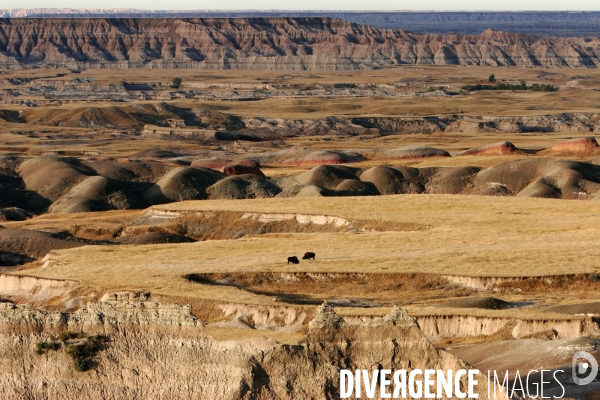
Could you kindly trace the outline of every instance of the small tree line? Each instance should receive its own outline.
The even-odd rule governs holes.
[[[471,91],[488,90],[508,90],[515,91],[519,90],[523,91],[526,90],[544,92],[550,92],[558,90],[558,88],[551,84],[535,84],[529,85],[523,80],[518,84],[501,83],[492,85],[488,84],[484,84],[466,85],[462,87],[465,90]],[[496,82],[490,79],[495,79],[492,74],[489,81]]]

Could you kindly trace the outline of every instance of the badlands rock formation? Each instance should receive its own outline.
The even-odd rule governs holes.
[[[30,398],[94,399],[99,398],[123,399],[140,398],[169,399],[272,399],[335,398],[339,396],[339,369],[366,369],[383,368],[412,370],[417,369],[469,369],[468,365],[454,356],[437,348],[425,338],[414,319],[403,310],[396,308],[387,316],[370,322],[351,324],[345,321],[328,305],[321,306],[311,324],[308,336],[295,345],[283,345],[268,339],[220,342],[205,333],[189,307],[144,302],[111,301],[85,305],[74,313],[47,312],[0,302],[0,397],[7,400]],[[109,337],[107,345],[94,356],[95,368],[86,372],[74,372],[63,347],[38,355],[34,352],[36,343],[49,340],[51,334],[69,330],[89,334],[99,332]],[[480,374],[476,388],[480,398],[487,398],[487,378]]]
[[[352,70],[404,64],[569,67],[596,68],[600,63],[600,38],[552,38],[487,30],[479,35],[418,35],[399,30],[378,29],[334,19],[317,17],[313,18],[179,19],[0,19],[0,67],[14,69],[48,65],[72,68],[179,68],[287,70]]]

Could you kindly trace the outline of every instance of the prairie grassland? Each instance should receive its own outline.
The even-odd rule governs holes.
[[[182,78],[184,87],[186,82],[210,82],[235,84],[269,82],[304,85],[317,82],[327,84],[344,83],[348,84],[391,83],[404,79],[403,82],[439,83],[445,81],[449,84],[456,82],[460,84],[479,82],[486,79],[490,74],[494,74],[498,80],[504,79],[517,82],[524,79],[530,82],[543,82],[549,80],[553,82],[565,82],[576,79],[573,75],[584,75],[593,79],[600,79],[600,72],[593,69],[580,70],[574,69],[562,69],[550,70],[543,68],[535,68],[471,66],[467,68],[460,66],[443,66],[408,65],[374,70],[339,71],[270,71],[246,70],[242,72],[233,70],[205,70],[181,69],[176,71],[165,69],[105,69],[89,69],[75,75],[65,69],[47,70],[29,69],[10,71],[2,71],[2,78],[33,78],[49,80],[57,80],[61,82],[78,79],[94,78],[94,84],[119,84],[123,82],[164,82],[170,85],[172,78],[176,75]],[[67,76],[48,77],[56,74],[67,74]]]
[[[364,117],[447,115],[484,116],[529,116],[570,112],[596,113],[598,105],[598,92],[588,89],[574,89],[568,93],[552,92],[547,93],[541,92],[513,93],[481,91],[459,96],[417,98],[413,97],[389,98],[378,97],[320,98],[269,98],[261,101],[239,102],[222,111],[244,117],[260,117],[294,119],[312,119],[323,118],[333,115],[341,116]],[[176,106],[189,107],[199,103],[189,100],[175,101]],[[222,101],[205,101],[206,106],[218,109],[222,108]]]
[[[594,212],[595,202],[558,200],[436,195],[398,195],[391,196],[348,198],[304,198],[227,201],[196,201],[177,203],[156,207],[162,210],[271,212],[334,215],[350,219],[426,224],[427,229],[392,232],[304,233],[267,234],[232,240],[207,241],[194,243],[139,246],[89,246],[52,252],[54,261],[47,266],[23,270],[17,273],[43,277],[76,280],[81,286],[100,291],[129,289],[134,290],[148,290],[159,294],[272,305],[273,297],[252,293],[233,286],[203,285],[187,281],[182,275],[195,273],[256,272],[298,272],[431,273],[476,276],[541,276],[558,274],[595,273],[600,271],[600,249],[597,244],[600,216]],[[306,251],[317,252],[317,260],[288,266],[285,259],[292,254],[300,256]]]

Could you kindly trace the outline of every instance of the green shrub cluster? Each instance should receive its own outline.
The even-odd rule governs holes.
[[[39,355],[45,354],[46,352],[51,350],[53,351],[57,350],[61,347],[61,343],[51,339],[49,342],[40,342],[36,343],[36,348],[35,353]]]
[[[468,85],[462,87],[462,89],[470,91],[491,90],[512,90],[510,91],[525,90],[538,91],[547,92],[556,91],[557,89],[554,85],[548,84],[538,84],[528,85],[522,80],[520,84],[515,84],[501,83],[494,85],[482,84]]]
[[[103,349],[108,341],[108,337],[101,335],[94,335],[86,338],[84,341],[67,345],[65,352],[73,359],[73,366],[76,371],[84,371],[88,370],[91,364],[91,360],[96,354],[98,352]]]
[[[53,337],[47,342],[37,342],[35,353],[39,355],[45,354],[48,350],[57,350],[64,346],[66,354],[72,358],[74,371],[87,371],[92,364],[92,358],[100,351],[104,349],[109,340],[106,336],[97,334],[87,337],[81,332],[62,332],[59,336],[59,341]],[[73,343],[68,342],[73,340],[79,340]]]

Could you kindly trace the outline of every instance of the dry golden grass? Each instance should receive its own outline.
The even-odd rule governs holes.
[[[600,250],[597,243],[600,216],[593,212],[593,203],[585,201],[434,195],[400,195],[362,198],[307,198],[184,202],[157,207],[158,209],[200,211],[237,211],[321,214],[342,216],[346,218],[421,224],[430,227],[422,230],[397,232],[270,234],[233,240],[210,241],[193,243],[140,246],[88,246],[74,249],[55,251],[56,262],[44,268],[39,267],[18,272],[30,275],[79,281],[81,286],[103,291],[123,289],[144,290],[166,295],[194,297],[225,301],[272,304],[272,297],[251,293],[234,287],[202,285],[188,281],[181,276],[192,273],[275,272],[369,272],[409,273],[415,272],[477,276],[531,276],[599,272]],[[300,256],[306,251],[317,252],[317,260],[288,266],[285,259],[292,254]],[[77,220],[78,215],[45,217]],[[582,298],[593,297],[595,293],[584,293]]]

